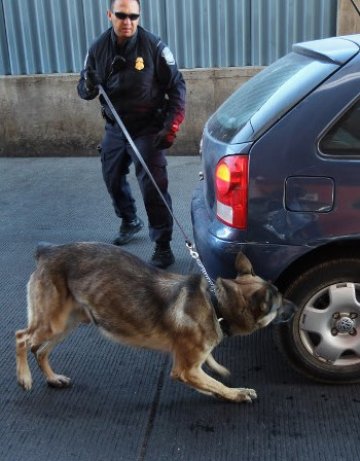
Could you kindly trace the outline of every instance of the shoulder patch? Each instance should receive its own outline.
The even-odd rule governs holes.
[[[166,63],[170,66],[171,65],[175,65],[175,59],[173,54],[169,48],[169,47],[166,46],[162,51],[161,56],[165,59]]]

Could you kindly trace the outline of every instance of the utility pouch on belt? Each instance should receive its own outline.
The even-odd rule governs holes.
[[[115,119],[112,114],[110,110],[107,106],[101,106],[101,114],[104,119],[109,123],[113,125],[115,123]]]

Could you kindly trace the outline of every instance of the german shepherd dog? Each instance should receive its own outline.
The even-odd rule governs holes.
[[[30,277],[27,287],[28,328],[16,332],[17,381],[26,391],[32,388],[32,379],[27,357],[29,347],[35,355],[37,362],[49,385],[60,388],[70,386],[70,379],[53,371],[49,362],[49,355],[55,345],[80,323],[94,323],[109,338],[129,345],[161,350],[172,354],[173,362],[171,377],[185,383],[201,392],[234,402],[250,402],[257,397],[254,389],[227,387],[204,372],[202,367],[205,362],[214,372],[224,377],[230,374],[228,370],[215,361],[211,353],[223,338],[223,329],[230,335],[246,335],[266,326],[281,312],[289,311],[289,306],[274,286],[254,275],[251,264],[241,252],[236,258],[237,277],[233,280],[218,278],[216,282],[215,299],[216,311],[208,289],[207,281],[200,275],[185,276],[171,273],[150,266],[135,256],[113,245],[98,243],[75,243],[62,245],[40,244],[36,251],[37,267]]]

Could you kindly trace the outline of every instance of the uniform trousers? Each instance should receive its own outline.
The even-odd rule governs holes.
[[[148,220],[150,238],[152,242],[162,243],[171,242],[173,227],[173,219],[155,187],[137,157],[119,126],[106,122],[105,131],[101,146],[101,157],[103,177],[108,191],[111,197],[116,215],[126,221],[131,221],[135,219],[137,211],[136,205],[127,178],[130,165],[134,164],[136,176],[140,187]],[[154,149],[153,144],[156,134],[133,135],[133,140],[163,195],[168,205],[172,210],[172,201],[168,189],[167,161],[163,150]]]

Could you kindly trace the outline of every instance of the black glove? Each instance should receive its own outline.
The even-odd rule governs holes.
[[[175,140],[176,136],[175,132],[166,128],[163,128],[157,135],[153,143],[154,147],[160,150],[167,149],[171,147]]]
[[[97,73],[94,69],[89,68],[85,70],[84,74],[84,78],[86,87],[89,92],[95,92],[93,91],[97,89],[97,87],[101,82],[101,81]]]

